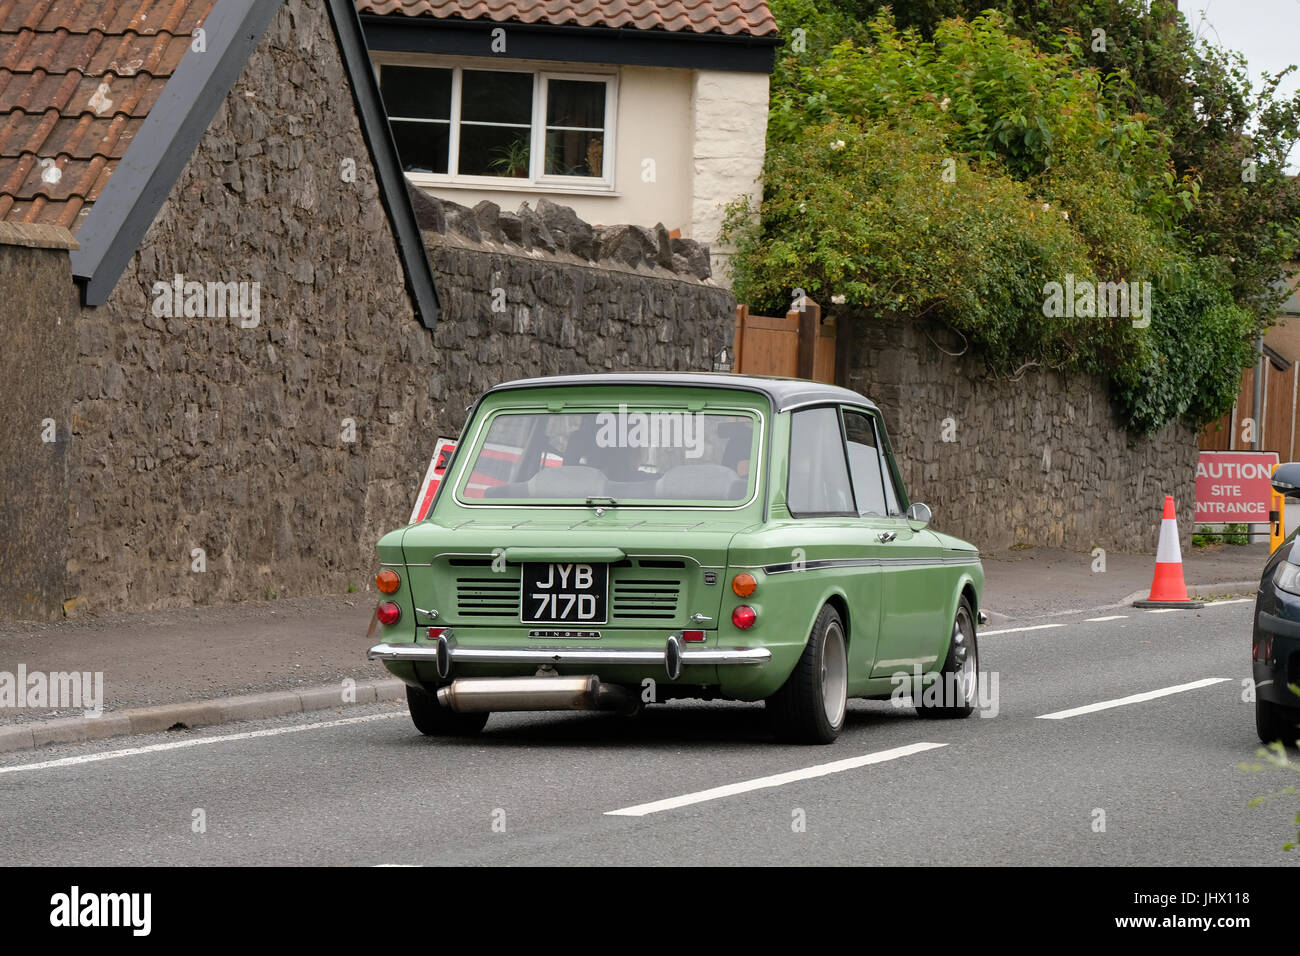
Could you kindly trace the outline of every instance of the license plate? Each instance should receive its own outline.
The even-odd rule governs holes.
[[[606,620],[608,581],[608,565],[575,563],[524,563],[522,567],[521,588],[521,622],[527,624],[605,624]]]

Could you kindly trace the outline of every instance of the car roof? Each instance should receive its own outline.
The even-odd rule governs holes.
[[[760,393],[768,397],[777,412],[800,406],[824,402],[841,402],[876,409],[876,405],[861,394],[838,386],[801,379],[724,373],[662,372],[621,372],[616,373],[564,375],[516,380],[500,384],[488,390],[483,397],[509,390],[545,387],[632,385],[680,386],[734,389]]]

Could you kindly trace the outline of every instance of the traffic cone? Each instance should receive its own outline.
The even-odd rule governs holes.
[[[1140,608],[1201,608],[1205,603],[1189,599],[1183,573],[1174,498],[1166,495],[1163,512],[1152,585],[1148,599],[1134,602],[1133,606]]]

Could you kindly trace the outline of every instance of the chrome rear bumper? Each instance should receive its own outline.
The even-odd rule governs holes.
[[[609,647],[470,647],[457,645],[454,637],[448,633],[441,636],[436,646],[405,644],[377,644],[369,649],[367,656],[370,660],[437,663],[440,677],[448,678],[455,664],[512,664],[538,666],[562,664],[580,666],[663,666],[672,680],[678,677],[684,667],[698,665],[733,665],[762,664],[771,660],[771,652],[766,648],[692,648],[684,646],[675,635],[668,638],[663,648],[658,650]]]

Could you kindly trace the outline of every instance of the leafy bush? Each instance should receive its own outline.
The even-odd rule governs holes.
[[[1233,301],[1231,273],[1218,261],[1198,254],[1178,233],[1202,202],[1198,178],[1173,164],[1170,137],[1146,114],[1128,111],[1121,78],[1103,78],[1088,65],[1078,36],[1064,35],[1048,50],[1039,49],[998,13],[934,22],[931,39],[897,27],[885,11],[864,24],[813,0],[780,0],[777,17],[793,12],[813,25],[808,41],[820,54],[783,57],[772,97],[763,198],[756,207],[744,199],[730,208],[722,237],[736,245],[731,271],[738,296],[759,310],[784,309],[794,288],[826,302],[833,296],[867,315],[891,313],[942,321],[965,337],[994,369],[1011,375],[1029,363],[1105,375],[1129,428],[1148,433],[1181,416],[1194,425],[1210,421],[1230,407],[1257,328],[1255,314]],[[1044,313],[1048,282],[1151,283],[1150,324],[1127,317]],[[851,38],[828,45],[827,30],[847,28]]]

